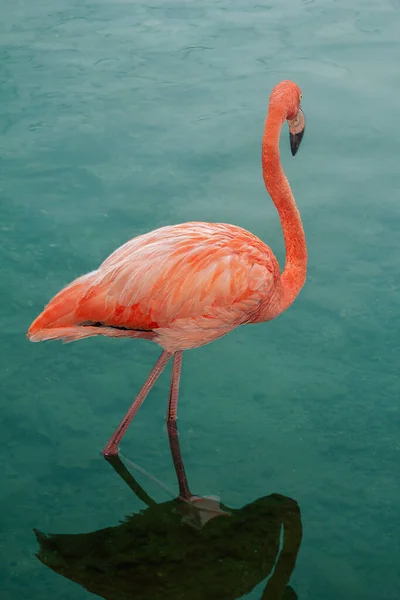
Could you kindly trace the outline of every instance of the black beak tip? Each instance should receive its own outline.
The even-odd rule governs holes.
[[[290,134],[290,140],[291,152],[293,156],[295,156],[300,146],[304,133],[304,129],[300,132],[295,134],[291,133]]]

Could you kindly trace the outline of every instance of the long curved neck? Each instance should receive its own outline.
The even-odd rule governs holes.
[[[306,279],[307,257],[307,251],[304,231],[299,213],[288,181],[283,171],[280,160],[279,147],[280,132],[286,117],[284,110],[271,102],[266,120],[262,144],[262,164],[264,183],[279,214],[283,231],[286,253],[286,262],[281,278],[283,295],[279,307],[281,312],[290,306],[300,291]]]

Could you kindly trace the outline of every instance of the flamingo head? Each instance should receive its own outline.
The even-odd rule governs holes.
[[[275,86],[271,94],[270,101],[270,105],[277,105],[284,112],[284,117],[288,122],[289,127],[291,151],[293,156],[297,153],[304,134],[305,126],[305,116],[301,106],[301,102],[302,96],[301,91],[297,84],[289,80],[285,80]]]

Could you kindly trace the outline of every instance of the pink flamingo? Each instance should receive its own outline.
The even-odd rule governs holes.
[[[163,351],[129,410],[102,452],[105,457],[116,456],[120,442],[131,421],[171,357],[173,361],[167,416],[167,422],[171,427],[176,423],[179,384],[183,351],[204,345],[226,334],[242,324],[258,323],[275,318],[292,304],[305,282],[307,261],[307,250],[301,218],[280,162],[279,145],[280,132],[284,121],[288,120],[292,155],[296,154],[304,133],[305,119],[300,104],[302,96],[299,87],[291,81],[282,81],[272,90],[262,142],[262,166],[265,185],[280,216],[286,251],[286,263],[281,275],[277,260],[270,248],[253,234],[237,226],[219,223],[193,222],[163,227],[130,240],[114,252],[95,270],[76,279],[56,295],[28,329],[27,338],[34,342],[61,339],[67,342],[98,335],[149,339],[160,345]]]

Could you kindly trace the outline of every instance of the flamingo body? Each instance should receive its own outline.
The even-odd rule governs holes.
[[[134,238],[119,248],[104,261],[97,270],[78,278],[53,298],[29,329],[28,335],[31,341],[58,339],[69,341],[100,334],[118,337],[138,337],[139,333],[151,332],[153,340],[170,353],[200,346],[220,337],[239,325],[271,319],[278,314],[281,295],[280,272],[278,263],[270,248],[254,235],[239,227],[217,223],[191,222],[162,228]]]

